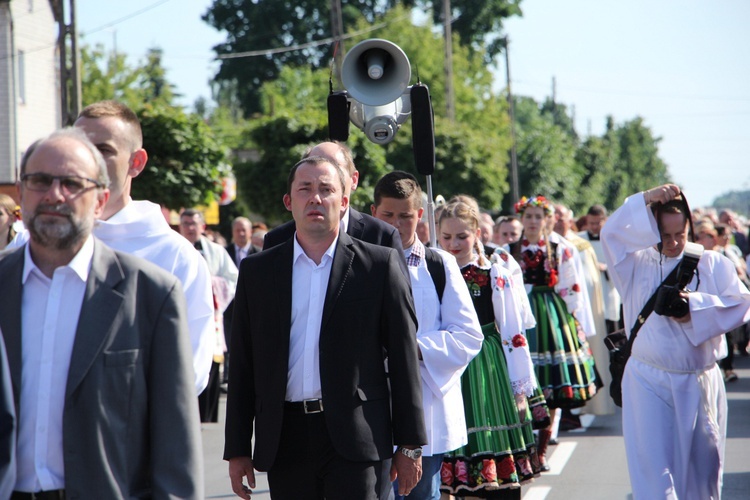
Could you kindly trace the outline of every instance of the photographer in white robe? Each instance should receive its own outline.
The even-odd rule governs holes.
[[[700,258],[697,274],[681,295],[688,300],[689,313],[680,319],[652,313],[640,329],[623,377],[623,428],[634,499],[720,499],[726,434],[727,403],[723,380],[716,362],[727,354],[724,333],[750,320],[750,293],[740,281],[730,261],[716,252],[706,251]],[[680,194],[679,186],[667,184],[629,197],[610,218],[602,231],[602,239],[609,272],[624,302],[625,324],[629,331],[643,307],[662,281],[681,261],[688,236],[688,216],[683,205],[673,202]],[[664,204],[658,212],[661,221],[658,225],[651,207]]]

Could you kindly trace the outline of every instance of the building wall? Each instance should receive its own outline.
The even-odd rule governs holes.
[[[61,121],[59,95],[59,67],[57,47],[57,36],[58,30],[49,0],[15,0],[10,3],[14,22],[14,42],[16,55],[17,139],[18,159],[28,146],[41,137],[49,134],[59,127]]]
[[[12,166],[15,162],[16,154],[14,90],[12,83],[13,67],[14,62],[12,45],[10,3],[0,0],[0,184],[12,178]]]
[[[60,125],[59,80],[59,66],[56,47],[58,30],[49,0],[12,0],[10,4],[10,20],[0,18],[0,58],[10,56],[11,64],[0,64],[0,104],[9,87],[14,96],[9,105],[7,116],[15,119],[0,118],[0,144],[8,143],[5,155],[0,148],[0,183],[11,183],[16,181],[16,168],[24,151],[37,139],[54,131]],[[11,50],[1,44],[10,29]],[[12,71],[12,77],[4,77],[3,71]],[[0,1],[0,12],[4,8]],[[15,133],[10,129],[15,126]]]

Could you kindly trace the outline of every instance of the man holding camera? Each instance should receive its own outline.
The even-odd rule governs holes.
[[[635,321],[646,317],[634,343],[622,382],[623,402],[623,430],[634,499],[678,498],[720,499],[726,432],[727,403],[722,376],[716,362],[727,354],[723,333],[750,320],[750,291],[739,281],[730,261],[714,251],[692,252],[688,243],[690,211],[677,185],[667,184],[628,197],[603,228],[602,239],[609,272],[623,300],[626,326],[629,332]],[[671,290],[662,282],[679,266]],[[652,315],[647,315],[644,305],[656,294]]]

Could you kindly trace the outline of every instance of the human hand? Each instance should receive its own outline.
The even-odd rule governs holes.
[[[685,316],[679,318],[675,317],[672,317],[672,319],[681,324],[688,323],[691,319],[691,315],[689,309],[688,312]],[[684,299],[689,302],[689,294],[683,291],[680,292],[680,296]]]
[[[399,495],[403,496],[407,496],[420,480],[422,475],[422,461],[421,457],[414,460],[402,454],[398,449],[393,456],[390,474],[391,483],[398,478]]]
[[[646,204],[662,203],[666,203],[676,198],[681,194],[680,188],[674,184],[664,184],[664,185],[656,187],[644,192],[643,194]]]
[[[234,457],[229,460],[229,474],[233,491],[237,496],[246,500],[250,500],[251,490],[256,487],[253,464],[251,457]],[[246,475],[250,487],[244,486],[243,479]]]
[[[524,394],[515,394],[514,396],[519,418],[519,422],[524,423],[527,417],[528,405],[528,400]]]

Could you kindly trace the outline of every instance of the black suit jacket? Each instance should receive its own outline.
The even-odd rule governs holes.
[[[347,229],[347,234],[353,238],[377,245],[393,248],[397,250],[403,255],[403,249],[401,239],[397,230],[390,225],[378,219],[350,208],[349,211],[349,221]],[[275,228],[267,233],[264,239],[263,251],[283,243],[292,238],[296,230],[295,220],[291,220]]]
[[[399,252],[356,240],[342,233],[337,243],[322,315],[319,348],[321,385],[325,419],[333,445],[340,455],[351,461],[378,461],[392,457],[394,444],[424,444],[426,440],[421,399],[421,385],[416,343],[416,318],[408,281],[399,268]],[[266,471],[273,466],[279,444],[286,393],[291,322],[293,238],[284,243],[243,260],[237,290],[230,351],[230,381],[228,392],[224,459],[242,456],[253,457],[255,469]],[[387,354],[390,374],[390,390],[384,364],[384,350]],[[256,431],[254,454],[251,446],[254,422]]]
[[[239,269],[239,264],[237,264],[236,259],[236,252],[234,243],[229,243],[225,248],[232,260],[237,266]],[[248,251],[248,256],[258,252],[262,251],[262,249],[254,245],[251,245]]]

